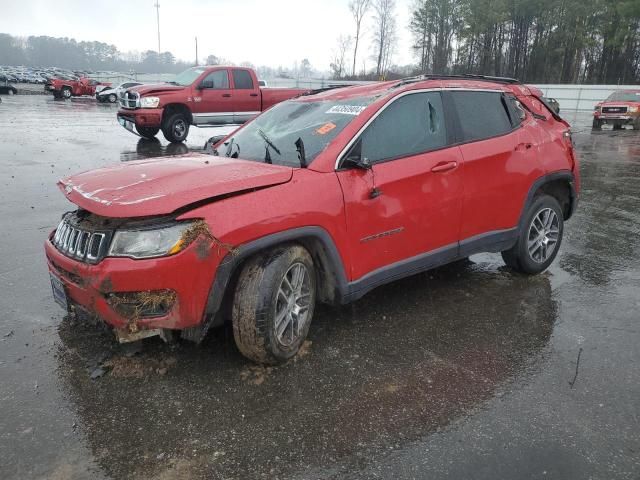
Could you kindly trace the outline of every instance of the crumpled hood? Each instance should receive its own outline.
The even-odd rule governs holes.
[[[178,85],[174,85],[166,83],[159,83],[157,84],[150,84],[133,87],[126,90],[130,91],[134,91],[140,94],[140,96],[143,96],[151,94],[156,94],[166,92],[173,92],[183,90],[187,87]]]
[[[80,207],[101,216],[117,218],[139,217],[169,214],[183,207],[205,200],[212,200],[218,197],[257,188],[263,188],[288,182],[292,178],[293,168],[249,161],[198,154],[138,161],[92,170],[59,180],[58,185],[69,200]]]

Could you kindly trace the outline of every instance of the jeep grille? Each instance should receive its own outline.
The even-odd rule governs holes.
[[[104,231],[93,231],[79,227],[75,224],[73,215],[66,215],[58,226],[51,241],[58,251],[67,257],[88,263],[97,263],[105,256],[110,238],[110,232]]]

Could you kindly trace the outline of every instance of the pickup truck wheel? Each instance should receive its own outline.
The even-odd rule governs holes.
[[[135,125],[136,130],[141,137],[148,139],[154,139],[157,134],[160,131],[159,127],[143,127],[139,126]]]
[[[179,143],[185,141],[188,134],[189,128],[189,123],[187,117],[181,113],[174,113],[176,114],[169,115],[163,123],[162,128],[163,134],[166,139],[167,140],[172,143]]]
[[[116,95],[114,94],[110,94],[108,97],[109,102],[112,103],[116,103],[117,99]]]
[[[563,216],[561,207],[556,199],[548,195],[541,195],[536,198],[526,214],[524,226],[519,233],[518,242],[510,249],[502,252],[503,261],[512,269],[525,274],[537,274],[547,269],[556,257],[562,241],[563,233]]]
[[[600,130],[602,127],[602,121],[598,119],[594,118],[592,125],[592,129],[595,130]]]
[[[640,130],[640,116],[636,118],[632,124],[632,128],[635,130]]]
[[[313,261],[307,250],[300,246],[278,247],[264,255],[259,255],[249,261],[244,267],[239,277],[233,301],[232,312],[233,331],[236,344],[243,355],[256,362],[267,364],[278,364],[286,361],[295,355],[306,338],[313,315],[316,296],[316,277]]]
[[[66,99],[67,99],[71,98],[72,94],[71,89],[67,88],[63,88],[62,91],[62,97]]]

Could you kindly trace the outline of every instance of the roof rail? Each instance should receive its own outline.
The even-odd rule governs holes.
[[[471,74],[451,75],[437,74],[426,74],[418,76],[409,77],[402,79],[390,88],[397,88],[401,86],[422,81],[431,80],[470,80],[483,81],[495,83],[512,84],[521,84],[519,80],[513,78],[493,76],[490,76]]]

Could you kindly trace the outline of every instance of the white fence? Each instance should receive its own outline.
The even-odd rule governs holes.
[[[579,85],[557,84],[533,84],[541,89],[546,97],[555,98],[560,104],[561,110],[569,110],[588,111],[593,110],[595,104],[605,99],[616,90],[631,89],[640,90],[640,86],[628,85]],[[304,78],[296,79],[277,78],[271,79],[265,79],[270,87],[318,89],[333,85],[347,84],[351,85],[369,83],[371,82],[344,81],[332,80],[323,78],[319,79]],[[102,81],[107,81],[117,84],[134,79],[141,82],[148,83],[162,82],[170,80],[175,76],[171,74],[139,74],[134,73],[109,76],[91,76]]]
[[[560,104],[561,111],[566,110],[571,110],[588,111],[593,110],[595,105],[599,102],[605,99],[612,93],[617,90],[633,89],[640,90],[640,86],[626,85],[578,85],[548,84],[546,85],[534,85],[543,91],[545,97],[555,98]]]

